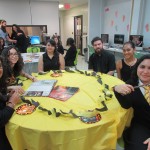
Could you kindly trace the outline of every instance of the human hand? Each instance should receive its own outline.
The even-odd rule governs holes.
[[[11,96],[8,101],[7,104],[8,106],[13,107],[20,101],[20,95],[16,90]]]
[[[31,76],[30,80],[33,82],[34,82],[38,81],[36,77]]]
[[[32,80],[34,82],[38,81],[39,80],[35,77],[33,77]]]
[[[123,95],[125,95],[130,94],[133,90],[134,92],[134,89],[132,85],[126,84],[121,84],[123,85],[118,85],[114,87],[114,90],[119,93]]]
[[[148,138],[148,139],[143,142],[143,143],[148,145],[147,150],[150,150],[150,138]]]
[[[13,96],[11,95],[16,91],[12,89],[13,90],[9,90],[8,92],[9,96]]]
[[[21,86],[11,86],[11,89],[16,92],[19,92],[17,93],[21,95],[24,94],[24,92],[25,92]]]
[[[17,33],[17,36],[22,35],[22,33]]]
[[[13,40],[13,43],[17,43],[17,40]]]

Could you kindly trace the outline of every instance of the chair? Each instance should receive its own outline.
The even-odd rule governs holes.
[[[117,141],[117,145],[116,150],[124,150],[124,144],[123,137],[120,137]]]
[[[95,52],[93,47],[90,45],[88,45],[89,52],[89,56],[90,56]]]
[[[144,55],[145,54],[143,54],[140,52],[135,52],[134,55],[135,58],[139,59],[140,57]]]
[[[77,49],[76,57],[74,61],[74,65],[76,66],[77,65],[78,57],[80,50],[81,49]]]
[[[27,49],[27,53],[36,53],[40,52],[40,48],[35,46],[36,47],[28,47]]]

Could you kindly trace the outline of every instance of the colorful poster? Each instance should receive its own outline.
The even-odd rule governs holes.
[[[105,12],[108,12],[109,10],[109,8],[105,8]]]
[[[115,11],[115,17],[118,17],[118,11]]]
[[[112,21],[111,19],[111,27],[113,27],[114,23],[113,19]]]
[[[125,15],[122,16],[122,20],[124,23],[125,19]]]
[[[146,24],[145,26],[146,32],[149,32],[149,24]]]

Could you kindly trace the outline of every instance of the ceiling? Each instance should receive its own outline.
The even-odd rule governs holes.
[[[70,4],[70,8],[72,8],[77,7],[81,5],[89,3],[88,2],[88,0],[46,0],[47,1],[57,1],[60,3],[58,4],[63,4],[67,3]],[[59,9],[62,10],[66,10],[63,8]],[[42,0],[43,2],[44,0]],[[41,0],[40,0],[40,1],[41,1]]]
[[[70,4],[70,8],[79,7],[77,6],[83,5],[88,3],[88,0],[33,0],[34,1],[52,1],[59,2],[59,4],[63,4],[67,3]],[[62,10],[66,10],[63,8],[59,9]],[[33,1],[31,0],[29,0],[31,1]]]
[[[70,8],[79,7],[77,6],[83,5],[88,3],[88,0],[25,0],[28,1],[50,1],[59,2],[59,4],[66,4],[66,3],[70,4]],[[62,10],[66,10],[63,8],[59,9]],[[1,1],[6,1],[4,0],[0,0]],[[23,0],[18,0],[21,1],[25,1]],[[6,0],[9,1],[11,0]]]

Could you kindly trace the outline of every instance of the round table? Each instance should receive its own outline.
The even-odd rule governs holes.
[[[118,137],[120,137],[125,126],[130,113],[128,110],[122,109],[120,105],[116,99],[114,95],[111,100],[104,100],[106,105],[108,109],[107,111],[100,112],[102,119],[98,122],[92,124],[88,124],[84,123],[78,118],[74,118],[69,115],[61,115],[59,118],[54,115],[48,115],[47,112],[42,111],[37,108],[32,114],[26,115],[19,115],[15,113],[6,126],[6,133],[9,140],[14,150],[77,150],[85,150],[89,149],[94,150],[108,150],[116,148],[116,142]],[[47,97],[32,97],[32,99],[39,102],[41,107],[42,107],[52,111],[54,107],[59,113],[59,109],[65,112],[72,110],[76,113],[103,107],[101,103],[100,95],[104,95],[103,94],[104,85],[102,85],[97,81],[97,77],[93,76],[87,76],[78,72],[72,73],[63,71],[62,76],[54,78],[50,76],[52,72],[50,72],[45,75],[39,75],[35,73],[33,75],[37,77],[40,80],[53,79],[57,79],[58,81],[56,85],[62,85],[66,86],[79,87],[79,91],[69,99],[65,102]],[[113,90],[112,92],[111,89],[114,85],[123,83],[122,81],[112,76],[104,74],[99,74],[103,83],[108,84],[110,89],[109,91],[113,94]],[[32,82],[29,80],[23,81],[23,88],[26,90]],[[30,101],[31,97],[28,97]]]

